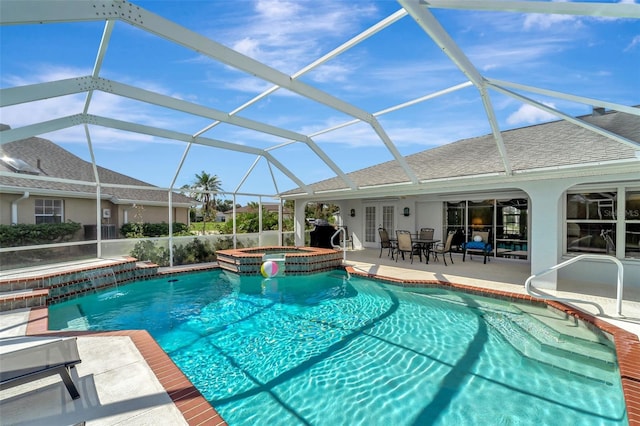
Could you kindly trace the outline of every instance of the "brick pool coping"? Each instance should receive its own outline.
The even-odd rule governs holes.
[[[331,270],[341,267],[343,259],[343,252],[332,249],[314,247],[264,246],[265,247],[218,250],[216,254],[218,265],[222,268],[241,275],[259,275],[261,266],[264,260],[264,256],[280,254],[284,257],[284,265],[287,275],[299,275],[308,274]]]
[[[379,280],[390,284],[408,287],[437,286],[479,295],[522,302],[544,303],[553,308],[599,329],[610,336],[615,346],[629,425],[640,426],[640,341],[636,335],[582,311],[556,301],[543,301],[532,296],[434,280],[406,280],[359,272],[350,266],[344,269],[350,274]],[[126,336],[130,337],[176,406],[182,413],[189,425],[227,425],[219,414],[209,403],[150,335],[145,330],[131,331],[96,332],[52,332],[48,330],[48,307],[31,308],[26,334],[31,335],[53,334],[68,336]],[[194,264],[194,268],[184,268],[179,272],[159,273],[160,276],[172,275],[196,271],[218,269],[218,267],[201,268]]]

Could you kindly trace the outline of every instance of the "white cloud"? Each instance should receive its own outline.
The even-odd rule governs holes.
[[[533,106],[528,104],[524,104],[515,112],[509,115],[506,122],[510,125],[519,125],[534,124],[549,121],[557,118],[557,117]],[[544,104],[551,108],[555,108],[555,105],[550,103],[546,103]]]
[[[41,64],[34,64],[30,66],[31,69],[38,70],[47,70],[40,73],[23,74],[19,75],[3,73],[2,80],[10,86],[19,86],[35,84],[66,79],[86,76],[91,75],[92,70],[88,68],[78,68],[46,63]]]
[[[335,1],[323,1],[320,7],[315,1],[257,0],[254,4],[254,15],[249,17],[245,16],[241,25],[235,26],[232,33],[228,36],[231,48],[271,66],[292,74],[336,46],[328,44],[333,40],[343,40],[345,35],[355,34],[359,29],[359,21],[371,16],[377,12],[373,5]]]
[[[580,20],[574,16],[565,15],[543,14],[528,14],[525,18],[523,25],[524,30],[539,29],[546,30],[560,26],[560,27],[564,26],[566,28],[570,23],[580,26]]]

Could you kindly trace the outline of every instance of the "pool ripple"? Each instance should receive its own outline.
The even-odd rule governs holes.
[[[528,324],[522,327],[511,320],[523,314],[514,304],[435,288],[409,289],[358,278],[348,281],[321,274],[301,280],[280,279],[266,283],[257,277],[245,280],[210,278],[210,284],[219,279],[222,290],[211,289],[211,299],[191,296],[177,284],[170,288],[173,299],[159,286],[154,308],[146,308],[135,302],[130,307],[108,305],[113,312],[95,315],[92,307],[73,307],[59,310],[91,320],[103,316],[111,326],[121,320],[151,322],[151,333],[196,386],[230,425],[363,425],[382,424],[405,425],[421,424],[446,425],[477,424],[578,424],[623,425],[626,420],[619,376],[614,362],[609,370],[600,372],[602,381],[587,379],[595,366],[581,363],[582,376],[527,356],[538,343],[526,333],[546,334],[545,345],[561,339],[551,331]],[[595,340],[589,343],[600,358],[612,359],[611,349]],[[181,311],[169,316],[161,312],[169,306]],[[571,347],[583,345],[572,340]]]

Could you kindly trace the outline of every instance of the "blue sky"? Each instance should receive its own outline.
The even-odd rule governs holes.
[[[640,21],[625,19],[433,9],[433,14],[483,76],[626,105],[640,105]],[[395,1],[283,1],[279,0],[241,1],[134,1],[133,3],[290,75],[401,8]],[[304,76],[299,79],[372,114],[467,81],[465,77],[408,15],[399,21]],[[121,22],[116,23],[99,76],[229,112],[273,85]],[[104,21],[0,27],[0,86],[4,88],[90,75],[104,28]],[[380,116],[380,122],[403,156],[461,139],[491,133],[477,88],[470,87]],[[90,132],[98,164],[164,188],[170,185],[185,147],[184,143],[90,125]],[[271,194],[298,186],[274,168],[277,190],[265,161],[260,159],[252,173],[240,184],[257,157],[208,147],[193,146],[176,180],[176,186],[192,183],[195,174],[203,170],[219,176],[225,191]],[[308,135],[348,122],[353,118],[282,89],[242,111],[238,115]],[[389,160],[393,157],[368,124],[357,124],[312,137],[343,171],[348,172]],[[209,125],[212,121],[96,91],[88,113],[194,134]],[[0,109],[0,122],[16,127],[82,112],[85,95],[74,95]],[[304,144],[294,143],[271,152],[306,184],[335,176]],[[555,117],[494,91],[489,92],[501,130],[549,121]],[[203,134],[207,137],[260,148],[276,146],[286,141],[238,127],[222,124]],[[79,126],[43,135],[85,159],[90,159],[83,127]],[[589,106],[527,93],[533,99],[573,115],[590,113]]]

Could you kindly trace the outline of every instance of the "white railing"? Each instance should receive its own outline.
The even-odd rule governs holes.
[[[599,315],[604,315],[604,311],[600,305],[594,302],[577,299],[555,297],[551,295],[536,293],[532,292],[531,281],[536,278],[558,270],[565,266],[575,263],[583,259],[591,259],[611,261],[617,265],[617,315],[622,316],[623,275],[623,264],[616,258],[612,256],[588,254],[582,254],[568,260],[531,276],[525,281],[525,289],[529,295],[539,298],[564,302],[583,303],[590,304],[596,307],[599,311]]]
[[[343,254],[343,261],[346,261],[346,248],[347,240],[346,229],[343,227],[339,227],[335,233],[331,236],[331,244],[333,248],[337,248],[342,250]],[[340,234],[341,233],[343,234],[343,238],[341,239],[342,243],[342,246],[334,244],[333,242],[334,238]]]

